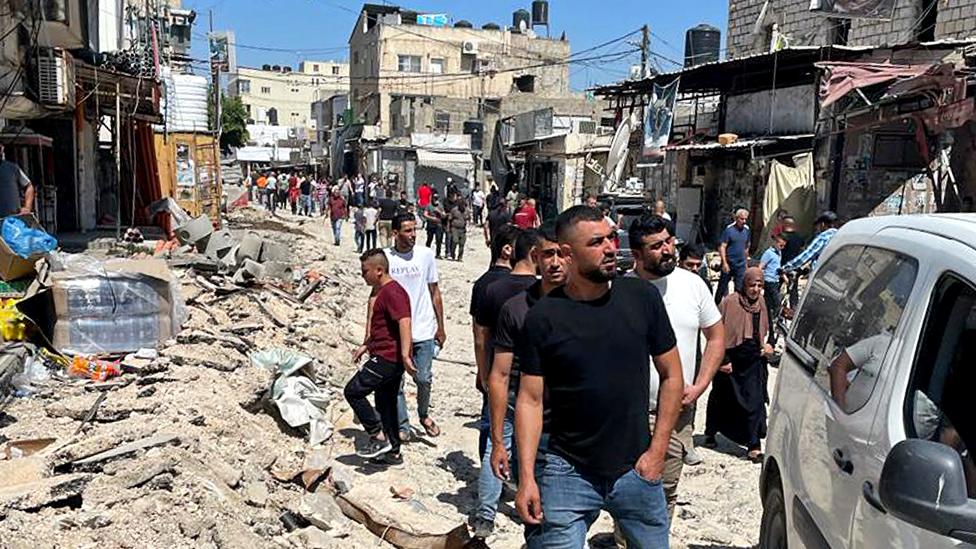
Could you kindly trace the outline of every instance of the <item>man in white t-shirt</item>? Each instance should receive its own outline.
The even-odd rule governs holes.
[[[440,434],[439,428],[429,415],[432,380],[432,361],[438,350],[445,344],[446,338],[442,299],[438,284],[438,274],[434,254],[428,247],[416,246],[416,220],[412,214],[400,214],[393,219],[392,227],[394,246],[385,250],[389,261],[389,271],[392,278],[404,288],[410,297],[413,350],[412,356],[416,371],[414,378],[417,385],[417,408],[421,425],[428,436],[435,437]],[[411,437],[412,433],[405,398],[401,387],[398,403],[401,437]]]
[[[695,403],[708,387],[720,366],[725,352],[725,332],[720,313],[704,281],[695,274],[677,267],[678,260],[673,236],[670,232],[671,223],[656,215],[646,215],[634,220],[629,229],[629,236],[636,267],[631,276],[637,276],[655,285],[661,294],[675,334],[685,382],[682,410],[672,434],[666,459],[663,481],[669,512],[672,518],[677,497],[677,487],[683,466],[685,452],[693,449],[692,437],[694,428]],[[660,381],[656,371],[652,369],[650,379],[650,403],[652,431],[654,422]],[[700,370],[696,373],[697,343],[702,332],[706,339]]]
[[[865,338],[845,348],[832,362],[828,369],[830,380],[832,398],[846,413],[855,411],[866,403],[872,392],[886,353],[892,339],[891,333],[884,332]]]

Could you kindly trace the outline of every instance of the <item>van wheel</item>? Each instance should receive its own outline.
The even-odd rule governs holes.
[[[786,520],[786,512],[783,491],[778,481],[767,489],[763,502],[763,510],[761,522],[759,549],[787,549]]]

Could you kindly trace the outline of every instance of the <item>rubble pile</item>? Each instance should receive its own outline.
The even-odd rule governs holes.
[[[71,377],[53,367],[27,391],[0,406],[0,522],[4,547],[104,546],[109,547],[355,547],[376,545],[376,536],[346,516],[335,497],[352,483],[332,459],[330,403],[342,402],[341,387],[352,373],[351,350],[361,341],[364,294],[354,262],[329,261],[329,248],[297,223],[269,219],[262,211],[248,210],[230,214],[230,227],[237,223],[264,246],[278,250],[278,261],[303,267],[289,280],[258,276],[235,285],[236,271],[199,269],[200,258],[167,251],[188,314],[180,332],[157,349],[134,352],[118,361],[123,375],[101,381]],[[324,413],[307,427],[292,427],[272,397],[272,383],[281,374],[252,359],[274,348],[306,358],[300,368],[301,378],[314,385],[316,404]]]

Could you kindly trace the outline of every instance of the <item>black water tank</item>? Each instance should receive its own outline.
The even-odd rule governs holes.
[[[721,32],[718,28],[705,24],[700,24],[690,29],[686,32],[685,55],[685,67],[689,67],[711,62],[716,62],[720,60],[721,40]]]
[[[463,125],[463,134],[471,136],[471,146],[472,150],[483,150],[484,123],[480,120],[472,119],[464,122]]]
[[[547,0],[534,0],[532,3],[532,25],[534,26],[538,25],[545,26],[549,26],[549,6]]]
[[[473,24],[466,20],[461,20],[457,22],[456,22],[454,26],[456,28],[473,28]]]
[[[270,64],[263,64],[262,66],[262,70],[267,71],[271,71],[272,67]]]
[[[513,28],[517,33],[531,28],[531,15],[526,9],[519,9],[513,13],[513,22],[512,24]]]
[[[500,26],[498,24],[494,23],[487,23],[480,27],[484,30],[496,30],[494,31],[500,30]]]

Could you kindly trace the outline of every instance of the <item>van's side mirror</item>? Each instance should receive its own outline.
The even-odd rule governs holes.
[[[890,514],[906,522],[926,530],[976,545],[976,503],[968,498],[966,480],[961,458],[955,450],[941,443],[909,438],[897,444],[889,453],[884,464],[879,484],[879,494],[882,503]]]

